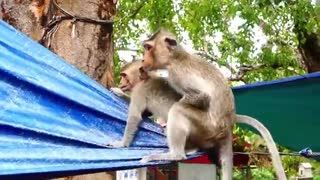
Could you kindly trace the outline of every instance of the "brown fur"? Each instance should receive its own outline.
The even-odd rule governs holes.
[[[232,169],[233,165],[232,158],[232,127],[236,121],[234,98],[232,91],[223,75],[217,68],[205,61],[185,51],[178,43],[174,35],[166,31],[160,30],[148,40],[144,41],[144,49],[145,47],[143,67],[145,71],[150,71],[158,69],[167,69],[169,74],[168,79],[169,85],[184,97],[174,104],[170,110],[168,117],[168,134],[169,153],[156,154],[142,158],[142,162],[146,162],[154,160],[179,160],[184,159],[183,149],[189,136],[197,138],[197,145],[201,148],[208,148],[216,146],[220,151],[222,167],[222,179],[227,180],[232,180]],[[207,110],[202,109],[195,106],[198,101],[206,101],[209,106]],[[279,179],[286,179],[283,169],[277,169]],[[180,122],[176,124],[174,121]],[[281,162],[279,157],[277,160]]]
[[[202,125],[201,131],[208,135],[205,137],[201,137],[205,139],[211,139],[216,142],[219,139],[226,137],[236,120],[235,111],[234,98],[231,89],[226,80],[217,68],[207,62],[200,59],[199,58],[188,53],[179,45],[173,49],[165,42],[164,38],[176,39],[171,33],[160,30],[151,39],[144,42],[144,46],[148,46],[144,54],[144,60],[143,65],[146,70],[162,69],[163,68],[168,69],[169,73],[169,77],[168,80],[171,86],[178,92],[183,95],[181,102],[188,105],[192,105],[200,99],[195,97],[201,96],[200,100],[205,100],[209,101],[209,109],[206,118],[199,118],[198,123]],[[212,90],[204,92],[199,88],[189,86],[194,82],[189,82],[193,79],[187,79],[188,75],[198,77],[203,79],[203,82],[208,82],[207,86],[212,86]],[[199,113],[202,114],[201,110]],[[196,115],[195,117],[200,117]]]
[[[188,104],[184,101],[182,105],[182,111],[191,122],[191,131],[188,137],[185,145],[185,149],[190,152],[199,149],[196,147],[201,147],[205,149],[214,146],[213,142],[219,141],[219,139],[223,139],[224,137],[219,137],[214,134],[203,134],[204,132],[199,133],[199,129],[206,129],[207,127],[202,125],[202,123],[197,121],[200,119],[206,119],[206,111],[199,111],[199,107]],[[237,122],[246,124],[253,127],[258,130],[265,140],[270,152],[272,158],[273,164],[278,174],[284,171],[282,166],[280,157],[275,144],[269,131],[257,120],[247,116],[241,115],[237,115]],[[171,106],[177,102],[181,99],[181,95],[176,93],[169,93],[169,98],[167,93],[160,93],[154,94],[146,93],[141,93],[139,97],[142,99],[145,99],[144,95],[151,96],[152,101],[158,102],[159,99],[167,101],[161,101],[159,106],[155,106],[152,110],[154,111],[161,112],[161,110],[169,110],[166,106]],[[127,72],[125,73],[131,72],[131,74],[126,74],[128,76],[136,75],[138,71],[145,76],[144,80],[156,77],[156,75],[153,75],[149,78],[147,73],[140,68],[141,62],[135,62],[133,63],[129,63],[122,69],[122,73]],[[153,85],[149,79],[149,85],[144,87],[140,85],[140,88],[150,88],[140,92],[152,91],[152,92],[156,91],[170,92],[174,91],[171,86],[167,86],[167,83],[163,84],[166,81],[158,81],[160,84]],[[208,102],[206,97],[198,96],[199,100],[203,100],[204,102]],[[113,90],[117,95],[123,96],[124,92],[118,92]],[[169,111],[163,113],[167,114],[162,116],[164,117],[168,115]],[[134,89],[128,89],[127,93],[130,92]],[[207,139],[203,139],[202,136],[208,137]],[[206,130],[205,132],[210,132],[210,130]],[[202,103],[196,102],[197,105]],[[128,96],[128,100],[130,101],[130,97]],[[199,113],[194,114],[195,111]],[[139,81],[142,81],[141,77]],[[168,121],[165,118],[164,121]],[[132,126],[130,125],[127,124],[127,126]],[[134,84],[133,88],[136,86]],[[154,109],[159,108],[161,109]]]

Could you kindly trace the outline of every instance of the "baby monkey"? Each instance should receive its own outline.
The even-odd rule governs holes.
[[[199,57],[187,52],[178,42],[172,33],[161,29],[148,39],[143,42],[144,54],[143,69],[146,71],[151,71],[159,69],[164,69],[168,70],[168,83],[183,97],[171,107],[168,114],[167,133],[169,152],[160,154],[156,154],[143,158],[144,162],[155,160],[180,160],[186,158],[183,150],[188,138],[193,138],[197,140],[197,147],[202,148],[207,148],[216,147],[219,151],[222,169],[222,179],[227,180],[231,180],[233,164],[232,157],[232,127],[238,118],[246,122],[245,118],[236,115],[235,108],[234,97],[231,89],[227,81],[223,76],[219,69]],[[195,107],[194,105],[206,99],[208,105],[207,110]],[[283,167],[276,168],[278,179],[286,179]],[[279,156],[276,156],[277,162],[281,162]]]
[[[169,111],[172,105],[177,102],[182,98],[182,95],[176,92],[168,83],[165,79],[160,76],[158,72],[151,72],[147,73],[141,69],[142,63],[141,61],[135,61],[125,65],[121,71],[121,78],[119,88],[110,88],[114,93],[122,97],[125,97],[129,102],[131,100],[129,107],[129,111],[127,125],[122,140],[111,145],[115,147],[122,147],[129,146],[137,130],[139,122],[143,119],[131,118],[135,116],[141,116],[142,112],[147,109],[158,118],[161,118],[166,121],[167,120]],[[265,126],[254,118],[242,115],[236,115],[236,122],[243,123],[251,126],[258,130],[258,131],[265,140],[270,152],[275,169],[283,169],[278,151],[271,135]],[[197,139],[191,137],[188,138],[185,146],[186,154],[198,150],[197,143],[196,144]],[[131,93],[131,99],[129,95],[127,95]]]
[[[146,72],[139,72],[142,71],[138,69],[142,67],[142,63],[141,60],[136,60],[134,61],[126,64],[121,68],[120,73],[120,81],[118,87],[113,87],[109,89],[117,95],[121,97],[128,102],[130,102],[130,95],[133,89],[139,82],[143,81],[143,79],[147,79]],[[165,121],[161,118],[159,116],[156,120],[163,128],[165,125]],[[143,117],[153,115],[147,110],[142,114]],[[158,80],[161,81],[163,80]]]
[[[157,119],[161,119],[165,120],[168,119],[168,112],[173,103],[177,102],[181,97],[175,90],[170,87],[166,80],[162,78],[156,77],[151,73],[147,74],[142,68],[142,61],[135,61],[125,65],[122,69],[120,74],[121,78],[119,88],[110,88],[116,94],[123,97],[128,101],[130,101],[128,115],[127,123],[123,137],[120,142],[116,142],[110,145],[117,147],[126,147],[130,145],[141,121],[143,112],[147,111],[152,113]]]

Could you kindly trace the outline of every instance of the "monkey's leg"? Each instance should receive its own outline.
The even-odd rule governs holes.
[[[179,103],[175,103],[171,108],[168,114],[167,131],[167,137],[169,149],[169,152],[165,153],[158,154],[154,154],[152,155],[143,157],[141,161],[143,163],[151,161],[160,160],[177,160],[175,161],[186,159],[185,150],[185,145],[189,131],[189,126],[190,122],[188,118],[183,114],[183,108]]]
[[[193,135],[189,135],[187,141],[186,140],[185,151],[186,155],[190,155],[195,153],[199,151],[200,151],[200,149],[198,145],[196,145],[194,141],[198,142],[196,141],[199,139],[189,138]],[[189,119],[190,121],[190,116]]]
[[[228,134],[229,134],[227,138],[223,141],[221,142],[220,151],[221,168],[222,174],[222,180],[232,180],[233,174],[233,158],[232,141],[232,134],[231,129]]]

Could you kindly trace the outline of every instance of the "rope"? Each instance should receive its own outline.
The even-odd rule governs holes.
[[[249,155],[253,154],[258,155],[270,155],[270,153],[266,152],[234,152],[234,154],[245,155]],[[287,153],[279,152],[279,155],[283,155],[294,156],[302,156],[298,153]]]
[[[60,13],[64,14],[62,16],[58,16],[54,15],[46,25],[44,28],[44,30],[41,38],[38,42],[41,44],[44,44],[45,40],[48,40],[48,47],[50,47],[50,40],[59,27],[60,23],[61,22],[65,20],[72,20],[73,26],[76,21],[78,21],[87,23],[98,24],[104,26],[112,26],[114,22],[111,20],[102,20],[98,19],[90,18],[79,16],[73,15],[69,12],[65,10],[57,4],[56,0],[52,0],[51,2],[54,6],[56,8],[62,12]],[[74,29],[73,27],[73,31],[74,33]]]
[[[306,148],[300,151],[301,152],[297,152],[289,153],[279,152],[279,155],[294,156],[302,156],[308,158],[316,157],[320,157],[320,152],[311,152],[313,151],[309,148]],[[270,155],[270,153],[266,152],[234,152],[234,154],[245,155],[255,154],[258,155]]]

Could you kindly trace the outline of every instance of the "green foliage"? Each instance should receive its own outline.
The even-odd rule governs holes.
[[[176,24],[173,20],[173,16],[177,13],[172,9],[173,5],[173,0],[136,0],[138,1],[129,0],[119,1],[119,5],[117,8],[117,15],[115,19],[114,38],[116,41],[116,47],[120,48],[125,47],[132,44],[139,48],[140,44],[140,35],[147,32],[153,32],[162,27],[166,28],[171,31],[177,32]]]
[[[120,0],[117,10],[117,17],[115,18],[114,37],[116,49],[129,47],[141,49],[140,43],[149,33],[153,32],[161,26],[175,33],[184,42],[190,42],[193,49],[204,52],[212,57],[217,57],[218,64],[226,66],[235,75],[238,67],[244,65],[251,65],[258,68],[254,68],[243,75],[243,80],[248,83],[271,80],[299,74],[304,74],[305,70],[300,60],[300,55],[297,50],[298,46],[305,41],[304,36],[307,33],[313,33],[320,34],[320,7],[316,7],[310,4],[311,0],[292,0],[288,1],[274,0],[261,0],[257,1],[241,0],[181,0],[177,1],[169,0]],[[236,127],[234,131],[240,138],[241,142],[247,141],[253,144],[253,150],[260,150],[261,140],[259,137],[251,132]],[[284,164],[287,174],[291,176],[296,174],[298,164],[309,160],[299,157],[283,156]],[[266,167],[252,170],[253,179],[273,179],[274,173]],[[119,57],[115,54],[116,78],[119,70]],[[320,169],[319,164],[311,161],[315,169],[315,174],[320,174]],[[242,173],[238,169],[235,173],[235,179],[243,179]]]
[[[254,179],[274,179],[275,177],[273,173],[272,172],[271,173],[269,169],[265,168],[256,168],[258,169],[253,169],[252,171],[252,175]]]
[[[249,130],[241,128],[236,125],[233,130],[233,132],[237,138],[234,144],[234,151],[239,152],[240,151],[249,152],[268,152],[264,140],[258,135]],[[310,162],[313,168],[313,175],[320,175],[320,163],[314,160],[305,158],[300,156],[295,156],[283,155],[281,157],[284,168],[287,176],[292,178],[296,176],[298,168],[300,163],[305,162]],[[270,160],[267,156],[255,156],[251,155],[251,160],[250,165],[256,165],[260,168],[250,170],[252,175],[253,179],[275,179],[275,173]],[[235,168],[234,175],[234,179],[245,179],[247,173],[241,168]],[[288,153],[295,153],[290,150],[284,147],[278,146],[279,152]],[[244,146],[245,142],[250,144],[249,148]]]
[[[233,179],[236,180],[242,180],[246,179],[246,175],[243,169],[242,171],[236,168],[235,170],[234,168]]]
[[[114,74],[115,78],[114,76],[114,81],[116,85],[120,82],[120,67],[121,69],[119,55],[116,53],[114,53],[114,59],[113,57],[114,63]]]
[[[252,179],[261,179],[265,180],[268,179],[275,179],[275,175],[267,168],[256,168],[254,169],[250,169],[249,172],[251,176]],[[247,176],[248,170],[246,169],[239,170],[241,169],[236,169],[234,170],[233,179],[236,180],[245,180]]]
[[[290,1],[276,1],[273,6],[270,0],[256,1],[239,0],[235,1],[227,0],[222,1],[218,0],[182,0],[178,1],[168,0],[122,0],[119,3],[115,20],[114,36],[116,47],[121,48],[130,46],[141,49],[140,42],[148,34],[154,31],[160,27],[164,27],[175,33],[183,40],[190,37],[192,47],[196,50],[203,51],[211,55],[220,57],[217,60],[219,64],[232,64],[259,65],[263,64],[262,68],[253,70],[245,74],[244,79],[247,82],[265,81],[305,73],[304,69],[301,65],[296,49],[299,43],[303,42],[303,32],[320,32],[319,16],[320,8],[311,5],[310,0]],[[254,38],[265,36],[265,43],[257,43]],[[220,33],[224,39],[217,42],[212,39]],[[234,24],[234,19],[239,19],[237,25]],[[236,28],[230,28],[230,25],[237,26]],[[257,30],[262,31],[256,35]],[[235,73],[233,69],[231,72]]]

